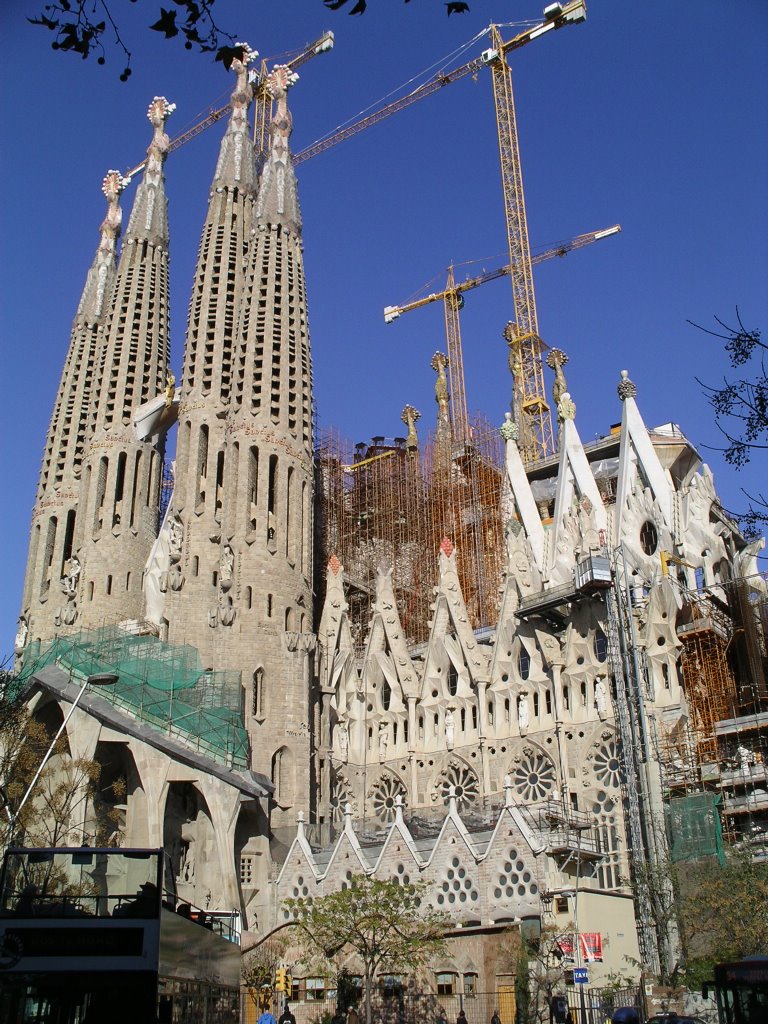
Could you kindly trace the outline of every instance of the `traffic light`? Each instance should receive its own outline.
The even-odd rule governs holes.
[[[285,993],[290,991],[288,984],[288,978],[286,970],[283,968],[278,968],[275,972],[275,989],[276,991]]]
[[[290,972],[286,972],[285,976],[286,992],[289,997],[292,993],[293,981],[292,976]]]

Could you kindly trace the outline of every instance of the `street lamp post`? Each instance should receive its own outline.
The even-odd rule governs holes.
[[[119,676],[114,673],[98,673],[86,677],[68,712],[46,752],[18,806],[15,811],[11,811],[6,798],[5,807],[10,826],[10,838],[13,843],[16,823],[25,804],[30,796],[70,719],[89,685],[98,686],[112,686],[118,682]]]

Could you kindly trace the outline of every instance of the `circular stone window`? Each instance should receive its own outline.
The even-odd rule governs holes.
[[[460,810],[475,803],[479,795],[479,786],[477,777],[468,767],[460,763],[452,762],[443,773],[437,785],[437,789],[443,801],[447,802],[450,794],[450,787],[454,788],[457,805]]]
[[[512,771],[513,783],[518,794],[526,802],[533,802],[544,799],[553,791],[556,781],[556,775],[554,766],[547,756],[538,751],[527,750]]]
[[[646,555],[653,555],[656,551],[658,547],[658,533],[656,527],[650,520],[646,520],[641,527],[640,532],[640,541],[642,549]]]
[[[622,780],[622,767],[618,747],[616,741],[612,739],[601,744],[594,752],[593,762],[595,776],[600,784],[609,787],[619,787]]]
[[[395,817],[396,798],[399,794],[404,798],[406,794],[405,788],[401,781],[392,776],[387,775],[382,777],[375,786],[372,797],[373,808],[376,815],[381,822],[386,823],[393,821]]]

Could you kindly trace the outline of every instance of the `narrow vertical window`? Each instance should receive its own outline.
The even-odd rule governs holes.
[[[258,469],[259,455],[257,447],[253,446],[249,449],[248,464],[248,528],[251,532],[256,529],[257,519],[258,485]]]
[[[136,456],[134,470],[129,521],[129,525],[133,526],[135,522],[137,503],[140,499],[139,491],[142,459],[142,451],[137,451]]]
[[[199,432],[198,443],[197,472],[197,497],[196,504],[198,508],[205,504],[207,483],[208,465],[208,449],[209,429],[207,425],[202,425]]]
[[[259,667],[254,671],[252,681],[252,712],[253,716],[260,717],[264,715],[264,671],[263,667]]]
[[[224,451],[220,450],[217,455],[216,470],[215,495],[215,509],[214,514],[217,521],[220,522],[224,496],[223,492],[224,486]]]
[[[272,540],[275,536],[276,532],[276,514],[275,510],[276,506],[277,478],[277,455],[271,455],[269,459],[268,480],[267,528],[267,536],[268,540]]]
[[[294,561],[295,533],[294,526],[291,520],[292,514],[292,494],[294,482],[294,471],[293,467],[289,467],[287,472],[286,491],[285,532],[285,556],[292,565]]]
[[[96,485],[95,503],[93,527],[94,534],[98,534],[103,524],[103,509],[106,491],[106,487],[108,468],[108,461],[106,457],[102,457],[99,462],[98,473]]]
[[[122,518],[122,506],[124,493],[127,456],[125,452],[121,452],[118,457],[115,482],[113,513],[112,516],[112,526],[117,526],[121,524]]]
[[[40,598],[44,597],[47,593],[50,587],[52,566],[54,555],[58,521],[54,515],[48,522],[43,568],[40,583]]]

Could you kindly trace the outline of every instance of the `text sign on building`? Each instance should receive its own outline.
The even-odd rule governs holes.
[[[588,969],[583,967],[581,968],[574,968],[573,973],[573,978],[574,984],[587,984],[589,980],[588,975]]]

